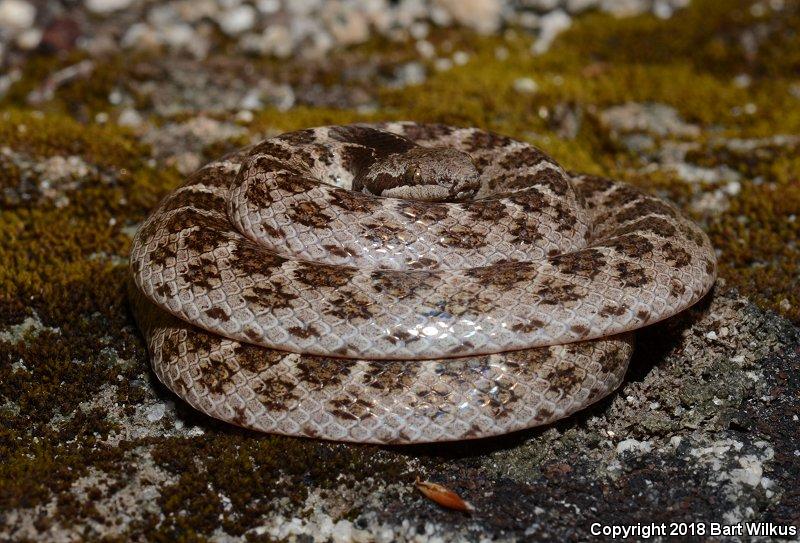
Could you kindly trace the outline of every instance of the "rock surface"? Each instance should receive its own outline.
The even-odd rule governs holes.
[[[116,402],[121,382],[112,379],[73,413],[50,422],[54,430],[64,429],[78,414],[101,413],[116,429],[98,436],[92,447],[97,455],[119,450],[122,472],[94,462],[59,495],[32,507],[21,504],[6,513],[0,536],[13,539],[60,539],[147,536],[157,527],[175,535],[203,520],[213,541],[231,536],[308,537],[313,541],[355,541],[523,539],[586,540],[594,523],[723,522],[729,524],[769,520],[784,524],[798,521],[798,497],[794,484],[800,473],[795,437],[799,430],[797,396],[800,384],[800,333],[788,322],[762,311],[731,291],[715,293],[690,312],[644,331],[625,384],[618,393],[582,413],[550,427],[481,441],[413,447],[373,448],[264,437],[216,423],[193,412],[152,380],[140,352],[130,361],[111,355],[107,363],[129,379],[139,393],[136,408],[127,410]],[[445,511],[415,492],[412,482],[417,477],[447,485],[477,508],[471,515]],[[303,463],[318,461],[336,470],[323,476]],[[237,445],[222,457],[216,454],[219,437]],[[291,495],[263,491],[263,484],[292,489]],[[27,327],[23,338],[9,341],[34,341],[36,328]],[[32,370],[20,365],[12,371],[15,376],[30,374]]]

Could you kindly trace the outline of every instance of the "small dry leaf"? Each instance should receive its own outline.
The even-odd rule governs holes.
[[[415,484],[417,488],[424,496],[442,506],[448,508],[464,512],[472,512],[476,509],[470,503],[464,500],[454,492],[444,486],[434,483],[426,481],[422,481],[417,477]]]

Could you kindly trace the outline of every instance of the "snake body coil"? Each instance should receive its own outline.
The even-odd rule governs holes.
[[[133,308],[147,341],[155,373],[176,394],[211,416],[262,431],[358,442],[401,443],[455,440],[495,435],[555,421],[605,396],[620,384],[632,351],[632,330],[669,317],[698,301],[713,285],[716,264],[713,250],[706,235],[671,206],[626,185],[591,176],[572,176],[534,146],[479,129],[405,123],[321,127],[279,135],[205,166],[169,195],[141,226],[134,239],[131,258]]]

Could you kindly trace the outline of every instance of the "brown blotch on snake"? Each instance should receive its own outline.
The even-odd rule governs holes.
[[[684,249],[675,245],[670,242],[665,242],[661,247],[661,249],[664,253],[666,258],[677,268],[682,268],[691,263],[692,259],[690,254]]]
[[[311,385],[315,388],[332,387],[338,387],[346,377],[352,363],[345,359],[339,359],[324,357],[300,357],[297,363],[298,374],[298,378],[303,382]]]
[[[308,262],[299,262],[293,273],[294,278],[305,285],[335,289],[347,285],[354,273],[354,270],[342,267],[322,266],[316,266]]]
[[[262,285],[256,285],[249,287],[243,291],[242,298],[247,301],[264,309],[273,308],[292,308],[292,302],[297,299],[297,295],[291,292],[285,282],[273,281]]]
[[[320,337],[321,335],[320,331],[312,324],[311,325],[299,326],[292,326],[286,329],[288,332],[294,336],[303,339],[307,339],[313,337]]]

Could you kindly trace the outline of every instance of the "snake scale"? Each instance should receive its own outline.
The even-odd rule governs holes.
[[[712,287],[716,273],[715,253],[705,233],[670,205],[629,186],[600,177],[570,174],[533,145],[479,129],[398,122],[309,128],[270,138],[204,166],[164,199],[136,231],[131,252],[131,301],[158,378],[189,404],[213,417],[259,431],[355,442],[406,443],[460,440],[496,435],[552,422],[599,400],[620,385],[633,350],[633,331],[676,314],[695,303]]]

